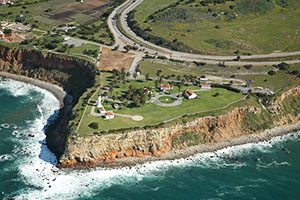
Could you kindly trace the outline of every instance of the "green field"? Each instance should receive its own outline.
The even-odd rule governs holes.
[[[37,30],[59,32],[62,34],[67,34],[76,37],[110,45],[113,41],[113,37],[106,22],[108,16],[114,8],[123,2],[123,0],[116,0],[112,1],[104,0],[87,0],[80,2],[73,0],[18,0],[13,6],[7,5],[0,6],[0,21],[7,20],[13,22],[18,22],[30,25]],[[59,30],[66,25],[76,26],[76,28],[67,32]]]
[[[269,53],[276,51],[295,51],[300,49],[300,37],[298,33],[300,24],[300,1],[292,0],[285,0],[281,1],[275,0],[247,0],[225,1],[227,3],[201,5],[201,1],[189,0],[178,1],[174,0],[167,0],[163,2],[159,0],[145,0],[135,9],[134,18],[147,35],[151,35],[158,36],[174,44],[189,46],[190,49],[185,48],[188,51],[193,50],[204,53],[211,54],[234,54],[238,49],[240,54]],[[179,2],[175,5],[172,3]],[[155,40],[160,42],[162,40]]]
[[[144,120],[140,122],[136,122],[129,118],[119,117],[118,116],[112,120],[106,120],[100,117],[95,117],[90,114],[91,110],[95,104],[88,104],[86,113],[84,117],[81,125],[78,132],[81,135],[87,135],[92,134],[95,132],[103,131],[116,130],[126,128],[141,127],[154,125],[159,124],[165,121],[171,120],[178,117],[195,113],[208,112],[215,109],[221,109],[229,104],[242,98],[243,98],[243,95],[239,93],[235,93],[227,90],[218,88],[215,88],[210,91],[204,92],[197,92],[199,98],[194,100],[188,100],[184,99],[182,104],[180,106],[167,108],[165,107],[161,107],[149,102],[139,107],[128,107],[121,105],[121,110],[114,110],[114,112],[118,114],[132,115],[139,115],[144,117]],[[131,81],[123,85],[119,88],[113,90],[111,95],[117,94],[121,95],[131,84],[133,88],[147,87],[155,85],[152,81]],[[96,122],[100,125],[98,129],[93,129],[89,127],[89,123]],[[104,103],[106,110],[113,110],[111,103],[105,102]],[[175,93],[179,91],[175,86],[174,89],[170,92]],[[97,96],[95,96],[91,102],[95,103]],[[103,75],[109,80],[111,76],[107,75]],[[219,96],[215,97],[213,95],[219,92]],[[184,86],[181,91],[190,87]],[[106,84],[110,86],[110,81],[107,81]],[[191,88],[195,89],[198,88],[194,86]]]

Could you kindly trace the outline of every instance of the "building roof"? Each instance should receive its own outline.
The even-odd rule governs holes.
[[[192,91],[194,90],[188,89],[186,92],[189,96],[193,95],[194,92]]]
[[[211,86],[211,84],[201,84],[201,87],[204,88],[210,88]]]
[[[107,113],[106,111],[106,116],[114,116],[114,113],[110,111],[108,111]]]
[[[173,85],[167,84],[161,84],[160,87],[162,90],[169,90],[173,88]]]

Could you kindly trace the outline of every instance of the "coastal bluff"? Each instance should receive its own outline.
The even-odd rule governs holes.
[[[69,139],[65,153],[60,159],[59,167],[66,168],[83,167],[106,166],[117,166],[132,165],[149,161],[167,159],[175,159],[190,156],[196,153],[211,151],[231,146],[252,142],[258,142],[295,131],[300,130],[300,110],[299,106],[300,96],[300,86],[297,86],[269,101],[268,105],[262,106],[245,106],[237,107],[225,114],[214,116],[201,117],[197,118],[192,121],[164,128],[156,128],[142,129],[133,131],[89,136],[82,138],[77,138]]]
[[[50,150],[59,158],[64,153],[67,139],[71,131],[69,128],[69,122],[72,117],[72,109],[86,89],[94,85],[95,79],[95,66],[87,61],[58,54],[46,53],[42,53],[41,51],[24,49],[12,48],[4,47],[0,45],[0,76],[14,79],[32,84],[47,89],[55,95],[61,103],[61,107],[58,113],[57,119],[52,123],[46,125],[47,144]],[[69,97],[66,104],[66,97],[64,94],[68,95]]]

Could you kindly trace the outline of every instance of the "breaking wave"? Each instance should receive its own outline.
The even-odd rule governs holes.
[[[143,181],[144,178],[157,178],[169,170],[176,168],[184,168],[190,166],[195,166],[203,168],[211,168],[215,169],[226,168],[233,168],[231,169],[243,168],[249,164],[245,161],[235,158],[251,154],[253,151],[267,153],[272,151],[272,146],[277,145],[288,140],[299,140],[299,133],[291,134],[284,136],[275,138],[267,142],[253,143],[232,147],[209,153],[203,153],[192,156],[188,158],[169,161],[161,161],[151,162],[133,167],[126,167],[115,169],[98,168],[89,170],[60,170],[55,167],[57,160],[53,153],[47,148],[43,129],[49,119],[59,107],[59,102],[51,93],[37,87],[9,80],[5,86],[13,95],[25,95],[34,90],[39,92],[44,95],[43,101],[37,107],[40,114],[35,120],[27,124],[30,125],[27,130],[15,130],[13,134],[17,137],[23,134],[34,134],[35,137],[22,140],[23,145],[15,149],[16,152],[25,152],[26,156],[20,158],[17,164],[22,180],[26,183],[31,186],[18,192],[16,199],[76,199],[80,197],[91,197],[100,190],[108,188],[114,185],[125,185],[130,183]],[[274,162],[269,165],[288,165],[288,163],[278,163]],[[261,167],[265,167],[262,162]],[[153,190],[157,190],[156,186]]]

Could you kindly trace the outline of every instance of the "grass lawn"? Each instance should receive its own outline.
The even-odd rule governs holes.
[[[159,36],[169,41],[176,40],[198,51],[209,54],[232,54],[239,49],[241,54],[266,53],[270,53],[276,51],[295,51],[300,49],[299,23],[300,13],[300,1],[287,0],[292,4],[285,8],[275,4],[275,0],[272,0],[273,4],[273,8],[268,10],[264,13],[253,13],[243,14],[239,12],[241,10],[229,9],[234,1],[228,1],[224,4],[201,6],[198,1],[183,1],[176,6],[163,10],[162,9],[178,1],[172,0],[166,0],[163,4],[161,0],[144,0],[143,3],[136,8],[135,19],[143,29],[150,28],[150,34]],[[246,2],[251,0],[238,0],[237,3],[241,1]],[[153,20],[146,19],[150,16],[154,17]],[[228,15],[235,15],[229,20]],[[206,11],[211,8],[211,14]],[[163,11],[155,13],[158,9]],[[211,17],[212,13],[216,17]]]
[[[119,111],[115,111],[116,113],[132,115],[140,115],[144,117],[144,120],[140,122],[136,122],[132,120],[127,118],[117,117],[112,120],[104,120],[104,119],[91,116],[90,113],[92,106],[89,106],[87,114],[84,118],[82,125],[79,130],[79,134],[83,136],[91,134],[96,131],[113,130],[123,128],[138,127],[142,127],[148,125],[153,125],[158,124],[165,121],[188,114],[197,113],[211,110],[221,108],[233,102],[242,98],[243,96],[242,94],[236,93],[231,92],[224,89],[215,88],[210,91],[206,92],[198,92],[199,98],[194,100],[183,100],[183,102],[180,106],[176,107],[166,108],[157,106],[151,103],[148,103],[141,107],[137,108],[123,108]],[[99,130],[94,130],[87,126],[92,122],[96,122],[99,123]],[[220,96],[214,98],[213,95],[219,91]],[[112,110],[112,108],[108,109],[108,110]]]
[[[68,47],[67,53],[74,54],[74,55],[78,55],[78,54],[90,56],[94,58],[97,58],[99,53],[100,47],[96,45],[90,44],[85,44],[79,47],[69,48]],[[92,51],[92,53],[87,53],[90,51]]]
[[[161,96],[161,98],[160,96],[158,100],[162,103],[171,103],[175,102],[176,99],[169,96]]]

